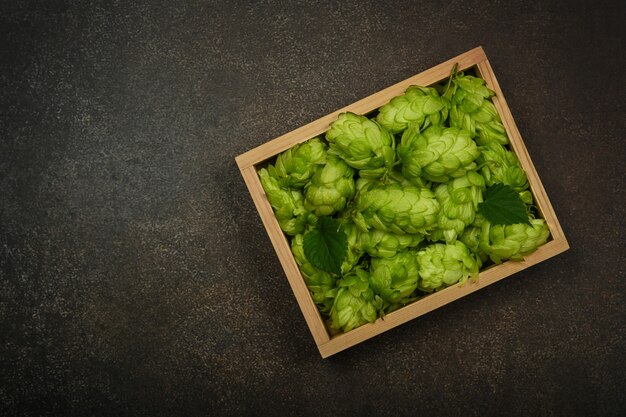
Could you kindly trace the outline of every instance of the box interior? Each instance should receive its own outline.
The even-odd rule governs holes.
[[[270,164],[274,164],[279,153],[253,165],[256,171],[266,167]],[[331,329],[323,318],[318,310],[320,320],[324,322],[324,326],[328,335],[331,340],[334,338],[343,334],[342,332],[335,332]],[[464,70],[463,73],[483,78],[477,65],[474,65]],[[499,265],[488,259],[481,268],[481,273]],[[535,205],[531,209],[532,214],[537,218],[545,218],[539,207]],[[427,86],[439,86],[444,89],[449,77],[447,77]],[[378,113],[378,107],[372,110],[363,114],[365,116],[369,118],[375,117]],[[300,143],[310,140],[320,135],[303,138]],[[430,296],[431,294],[426,293],[416,299],[417,301]],[[406,306],[387,314],[386,317],[395,314],[400,310],[406,308]],[[284,235],[289,243],[292,237]],[[553,240],[552,230],[548,242]],[[512,150],[511,145],[504,145],[510,150]],[[396,141],[399,141],[399,135],[395,135]],[[535,191],[531,189],[534,199],[535,197]],[[445,288],[438,291],[445,291]],[[381,318],[377,320],[385,320]],[[310,302],[313,302],[312,297]]]

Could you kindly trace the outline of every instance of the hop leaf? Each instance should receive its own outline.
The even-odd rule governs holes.
[[[329,217],[320,217],[317,223],[317,227],[311,231],[305,234],[303,243],[304,251],[306,257],[312,265],[324,271],[339,274],[341,273],[341,266],[347,253],[348,245],[347,236],[341,228],[339,222]]]
[[[291,246],[292,252],[305,282],[311,294],[313,300],[316,304],[321,312],[328,315],[333,304],[337,292],[336,285],[337,278],[334,274],[318,269],[309,262],[304,253],[303,242],[304,238],[302,234],[298,234],[292,239]]]
[[[499,183],[488,188],[485,194],[485,201],[478,205],[479,212],[484,215],[487,220],[495,225],[508,225],[521,223],[530,225],[526,209],[524,203],[516,192],[509,186]]]

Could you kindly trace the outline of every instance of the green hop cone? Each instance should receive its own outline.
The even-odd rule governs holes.
[[[292,252],[304,280],[310,292],[314,302],[322,313],[329,314],[337,292],[336,285],[336,276],[330,273],[321,270],[313,266],[307,259],[304,252],[303,240],[303,234],[298,234],[292,239],[291,246]]]
[[[398,147],[398,155],[402,165],[402,174],[409,179],[421,176],[429,181],[436,182],[446,182],[453,178],[458,178],[477,167],[474,161],[479,157],[480,153],[475,143],[471,138],[468,132],[455,127],[445,128],[438,126],[432,126],[420,134],[412,127],[406,130],[402,136],[401,143]]]
[[[526,191],[529,186],[528,180],[526,174],[522,168],[517,157],[513,152],[509,151],[500,144],[494,141],[490,141],[480,147],[481,154],[477,161],[482,167],[480,171],[484,178],[487,186],[491,186],[497,183],[501,183],[509,186],[519,193],[523,201],[528,204],[529,200],[532,205],[532,195]]]
[[[326,155],[325,145],[320,138],[314,138],[303,143],[296,145],[289,149],[278,155],[275,165],[268,166],[269,173],[278,179],[280,186],[285,187],[302,188],[306,184],[316,171],[317,166],[325,163]]]
[[[373,322],[378,318],[378,313],[382,308],[382,299],[376,295],[370,286],[369,281],[369,273],[360,268],[357,268],[337,281],[337,293],[334,302],[330,311],[330,327],[337,331],[347,332],[364,324]]]
[[[538,247],[546,242],[550,234],[548,227],[543,219],[531,219],[530,224],[494,225],[487,221],[483,222],[481,228],[480,245],[480,249],[488,255],[494,263],[501,263],[508,259],[520,261],[527,255],[535,251]]]
[[[405,249],[417,246],[424,238],[424,234],[396,234],[376,229],[372,229],[366,232],[361,232],[358,237],[358,247],[364,252],[373,257],[388,258]]]
[[[353,177],[353,170],[340,158],[334,155],[329,154],[326,158],[326,164],[318,166],[314,175],[304,188],[305,192],[305,197],[304,206],[307,210],[316,214],[317,216],[330,215],[344,209],[355,193],[355,183]]]
[[[483,177],[479,174],[475,172],[468,172],[465,176],[457,178],[447,183],[437,185],[434,189],[435,195],[441,206],[437,221],[437,228],[431,232],[429,237],[432,241],[443,240],[449,243],[453,243],[466,227],[474,222],[478,205],[484,199],[482,194],[485,187],[485,182]]]
[[[339,115],[336,121],[332,123],[326,134],[326,138],[329,143],[331,152],[339,156],[350,166],[360,171],[359,176],[366,178],[378,178],[384,175],[393,165],[395,161],[395,142],[393,136],[376,122],[366,117],[347,112]]]
[[[480,248],[480,244],[482,229],[482,225],[486,220],[483,215],[477,212],[474,221],[464,229],[463,233],[458,238],[458,240],[465,244],[472,253],[484,263],[488,258],[487,254]]]
[[[470,132],[479,144],[492,140],[505,144],[510,143],[494,104],[489,100],[495,93],[487,88],[483,79],[460,73],[452,77],[450,89],[444,94],[450,101],[451,105],[450,112],[450,126],[455,126]]]
[[[432,192],[428,189],[411,186],[406,187],[393,183],[385,185],[380,183],[375,183],[363,188],[359,193],[356,199],[356,211],[354,217],[354,222],[361,230],[366,231],[372,228],[397,234],[423,234],[435,227],[437,216],[440,206]]]
[[[478,227],[471,225],[473,226],[466,227],[462,234],[459,236],[458,240],[465,244],[468,248],[472,254],[473,254],[484,263],[488,259],[488,255],[480,249],[480,243],[482,227]]]
[[[449,244],[435,243],[421,250],[417,254],[417,259],[419,266],[419,277],[418,288],[425,291],[429,292],[443,288],[454,284],[458,282],[462,284],[466,282],[468,277],[477,278],[481,262],[474,257],[470,251],[461,241],[457,240],[454,244]]]
[[[371,262],[369,282],[373,290],[377,294],[387,303],[391,305],[401,304],[403,300],[408,299],[417,287],[418,281],[418,265],[415,251],[403,251],[390,258],[372,258]]]
[[[385,128],[394,134],[402,132],[411,124],[416,124],[421,130],[431,125],[442,125],[448,117],[448,112],[449,104],[446,98],[440,97],[435,88],[415,86],[411,86],[406,90],[404,94],[393,98],[390,102],[381,107],[377,116],[377,121]]]
[[[303,232],[308,225],[315,222],[315,216],[308,212],[304,207],[304,202],[302,194],[299,190],[281,188],[277,179],[269,174],[268,170],[261,168],[258,172],[262,186],[273,209],[275,215],[282,230],[289,235],[295,235]]]

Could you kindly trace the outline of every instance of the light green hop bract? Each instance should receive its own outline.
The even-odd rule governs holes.
[[[278,179],[280,185],[285,188],[287,187],[302,188],[314,174],[318,165],[325,163],[326,155],[326,146],[318,137],[297,145],[289,149],[278,155],[275,165],[268,166],[268,170],[272,176]]]
[[[462,177],[457,178],[447,183],[437,185],[434,189],[434,193],[441,206],[437,221],[437,228],[430,233],[429,237],[432,241],[443,240],[449,243],[453,243],[466,227],[474,222],[478,205],[483,199],[483,191],[485,188],[485,182],[483,177],[479,174],[475,172],[469,172]]]
[[[292,239],[291,246],[292,252],[301,272],[301,273],[314,301],[318,306],[320,311],[325,314],[329,314],[337,292],[336,283],[337,278],[332,274],[321,270],[313,266],[307,259],[304,253],[303,244],[303,234],[298,234]]]
[[[374,185],[380,183],[380,181],[375,179],[368,179],[359,177],[355,182],[356,194],[357,196],[362,190],[366,190],[370,188]]]
[[[382,299],[376,295],[370,286],[369,281],[369,273],[361,268],[357,268],[337,281],[337,294],[330,312],[330,327],[337,331],[347,332],[364,324],[374,322],[377,318],[383,303]]]
[[[366,232],[361,232],[358,237],[358,246],[362,251],[367,253],[373,257],[388,258],[405,249],[417,246],[424,238],[423,234],[404,234],[400,235],[376,229],[372,229]]]
[[[421,250],[417,254],[417,259],[419,266],[419,278],[418,287],[423,290],[429,292],[440,289],[444,287],[452,285],[458,282],[462,284],[466,282],[468,277],[477,278],[481,263],[473,256],[468,248],[458,240],[454,243],[450,244],[435,243]]]
[[[394,134],[402,132],[412,123],[423,129],[431,125],[442,125],[448,117],[448,111],[449,105],[446,99],[440,96],[434,88],[428,87],[412,86],[407,89],[403,95],[395,97],[388,103],[381,107],[377,116],[377,120],[381,125]]]
[[[533,205],[534,202],[532,194],[529,190],[524,190],[526,191],[519,192],[519,196],[523,202],[527,207]]]
[[[404,187],[394,183],[386,185],[379,183],[362,188],[356,199],[356,211],[354,217],[354,223],[365,232],[372,228],[397,234],[423,234],[434,228],[440,207],[433,193],[429,189],[414,187]]]
[[[474,255],[484,263],[488,259],[488,255],[480,248],[480,240],[482,228],[478,226],[472,225],[467,227],[466,227],[462,234],[458,238],[458,240],[465,244],[468,248]]]
[[[402,176],[411,182],[418,181],[423,183],[422,176],[422,161],[415,158],[413,154],[418,151],[419,147],[421,146],[425,147],[427,144],[424,139],[419,134],[419,130],[416,126],[412,125],[403,132],[400,143],[397,148],[398,159],[401,163]]]
[[[411,186],[415,186],[423,188],[430,188],[430,183],[422,178],[421,177],[417,177],[409,179],[404,176],[401,172],[394,170],[390,170],[385,178],[387,183],[395,183],[400,185],[403,187]]]
[[[356,169],[360,170],[359,175],[365,178],[378,178],[384,175],[393,165],[395,161],[395,142],[393,136],[376,122],[365,117],[348,112],[339,115],[336,121],[331,124],[326,136],[331,152],[342,158],[347,164]]]
[[[408,179],[420,176],[432,182],[446,182],[453,178],[458,178],[477,167],[474,161],[480,154],[475,142],[471,138],[468,132],[455,127],[445,128],[438,126],[432,126],[420,134],[416,129],[410,128],[406,130],[401,139],[401,143],[398,147],[398,155],[402,165],[402,173]]]
[[[501,183],[509,186],[519,193],[525,203],[530,199],[532,204],[532,195],[523,192],[529,187],[528,180],[526,174],[522,168],[517,157],[513,152],[509,151],[500,144],[494,141],[489,141],[480,147],[480,156],[477,161],[479,164],[483,165],[480,171],[484,178],[487,186],[491,186],[497,183]]]
[[[342,228],[347,237],[348,243],[348,250],[344,261],[341,267],[341,271],[344,275],[351,271],[358,263],[364,251],[361,249],[359,240],[360,232],[356,225],[349,219],[347,218],[342,220]]]
[[[450,117],[450,126],[455,126],[469,131],[472,136],[480,144],[490,140],[495,140],[502,144],[510,143],[494,104],[489,100],[495,93],[486,87],[483,79],[461,74],[455,74],[452,78],[450,87],[445,95],[451,102]]]
[[[500,263],[508,259],[520,261],[527,255],[535,251],[538,247],[546,242],[550,234],[548,227],[543,219],[530,219],[530,225],[525,224],[501,225],[493,225],[486,220],[482,224],[480,243],[480,249],[486,253],[494,263]]]
[[[419,181],[415,182],[407,179],[399,172],[395,170],[390,170],[383,179],[374,179],[358,177],[356,181],[356,187],[357,195],[361,190],[365,190],[377,185],[388,184],[398,184],[403,188],[408,187],[429,188],[426,182],[420,179]]]
[[[386,302],[392,305],[400,303],[411,295],[417,287],[418,279],[418,265],[415,251],[403,251],[390,258],[372,258],[371,262],[369,282],[373,290],[377,294]]]
[[[290,235],[295,235],[303,232],[307,225],[315,221],[315,216],[308,212],[305,208],[302,194],[299,190],[287,189],[281,188],[276,178],[270,175],[266,169],[260,169],[258,172],[262,186],[273,209],[276,217],[281,228],[284,232]]]
[[[480,248],[480,242],[483,222],[487,221],[481,213],[477,212],[475,218],[471,225],[468,225],[463,232],[458,238],[461,242],[465,244],[472,253],[484,263],[488,258],[487,254]]]
[[[352,199],[355,193],[355,183],[353,177],[353,170],[340,158],[334,155],[328,154],[326,158],[326,164],[318,166],[314,175],[304,188],[305,192],[305,196],[304,207],[318,216],[330,215],[344,209],[348,201]]]

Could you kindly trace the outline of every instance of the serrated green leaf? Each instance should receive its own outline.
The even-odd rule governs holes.
[[[304,235],[303,246],[305,256],[312,265],[324,271],[339,274],[341,273],[341,266],[347,253],[348,244],[346,233],[342,230],[338,221],[329,217],[320,217],[317,222],[316,228],[312,230]]]
[[[508,225],[521,223],[530,224],[525,206],[518,193],[514,191],[511,187],[500,183],[497,183],[487,189],[484,196],[484,201],[478,205],[478,210],[491,224]]]

